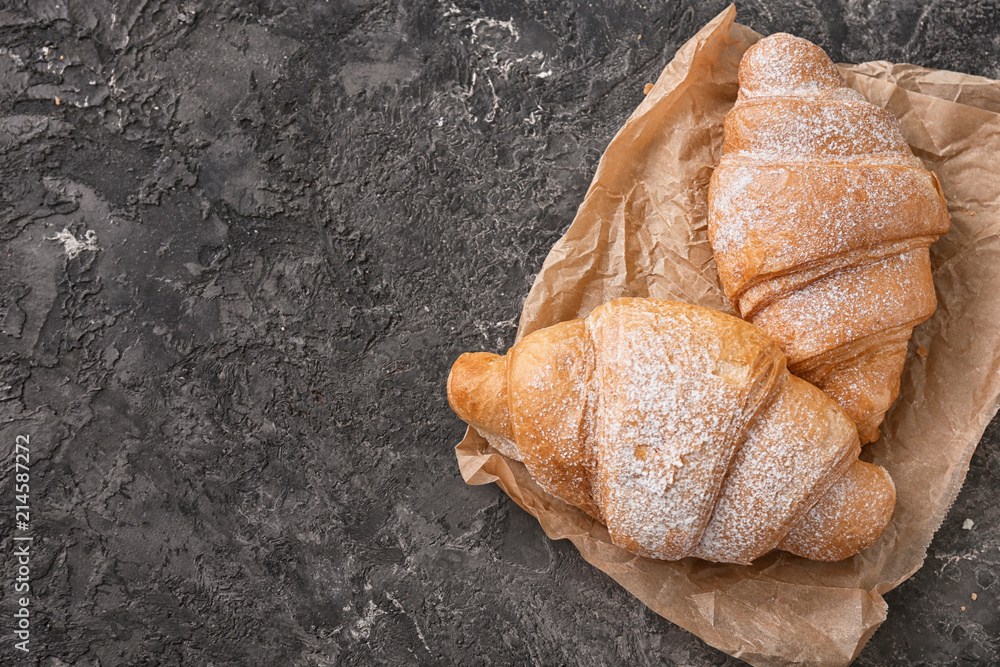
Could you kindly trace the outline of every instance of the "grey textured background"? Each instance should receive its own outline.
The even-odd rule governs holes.
[[[548,249],[568,225],[607,143],[677,48],[724,7],[726,2],[569,3],[556,0],[451,2],[126,0],[8,0],[0,3],[0,431],[4,458],[0,663],[46,665],[342,665],[399,664],[731,665],[738,663],[652,613],[581,558],[567,541],[553,542],[494,486],[469,488],[460,479],[452,450],[464,428],[445,403],[448,366],[462,350],[503,351],[512,341],[522,300]],[[994,422],[973,460],[965,486],[916,577],[888,595],[889,617],[856,664],[1000,664],[1000,500],[1000,422]],[[838,61],[894,60],[1000,78],[1000,7],[995,0],[949,1],[739,2],[739,20],[766,34],[785,30],[816,41]],[[11,452],[16,434],[30,434],[32,446],[32,652],[25,661],[13,649]],[[93,229],[97,247],[70,259],[54,236],[64,229],[81,241]]]

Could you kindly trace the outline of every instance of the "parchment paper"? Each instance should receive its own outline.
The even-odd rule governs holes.
[[[471,428],[456,450],[462,475],[469,484],[497,483],[517,503],[537,518],[550,539],[570,538],[587,561],[604,571],[656,612],[722,650],[755,665],[846,665],[852,661],[888,613],[882,594],[903,582],[921,566],[930,540],[960,489],[974,449],[997,409],[1000,392],[1000,95],[1000,82],[956,73],[878,62],[841,68],[848,82],[871,101],[894,112],[912,149],[941,180],[952,218],[951,231],[931,248],[938,305],[935,315],[915,330],[898,398],[882,427],[882,439],[865,448],[864,457],[888,468],[897,486],[898,502],[892,523],[876,545],[851,559],[829,565],[774,552],[747,566],[719,565],[695,559],[666,562],[637,557],[611,544],[605,527],[538,488],[521,464],[501,457]],[[707,184],[722,147],[723,118],[736,100],[738,64],[745,50],[761,36],[735,22],[735,8],[728,8],[682,47],[606,150],[585,199],[565,236],[554,245],[525,301],[517,337],[561,321],[584,316],[601,303],[624,295],[670,298],[732,312],[721,289],[706,232]]]

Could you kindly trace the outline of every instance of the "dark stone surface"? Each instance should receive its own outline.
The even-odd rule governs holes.
[[[0,5],[0,307],[0,429],[5,453],[1,663],[46,665],[624,664],[729,665],[738,663],[651,612],[580,558],[568,541],[553,542],[494,486],[468,487],[460,480],[452,449],[464,428],[447,407],[443,385],[451,362],[462,350],[502,350],[512,342],[521,302],[548,249],[571,221],[604,147],[674,51],[727,3],[456,2],[123,0],[10,0]],[[1000,501],[1000,427],[995,421],[972,461],[968,480],[915,578],[888,594],[889,617],[856,664],[995,664],[1000,662]],[[740,20],[765,33],[786,30],[816,41],[840,61],[888,59],[1000,77],[1000,7],[997,3],[761,1],[740,4]],[[26,660],[13,650],[12,452],[18,433],[31,438],[31,652]],[[82,243],[91,229],[95,244],[71,259],[56,235],[64,230]]]

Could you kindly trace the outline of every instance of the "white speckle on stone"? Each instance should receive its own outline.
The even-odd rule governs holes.
[[[84,251],[99,251],[97,236],[95,230],[87,230],[82,240],[78,239],[75,235],[66,228],[53,237],[47,237],[46,240],[60,241],[64,246],[64,250],[68,259],[74,258]]]
[[[472,40],[474,44],[477,40],[478,36],[478,29],[484,25],[487,29],[492,28],[499,28],[507,30],[513,38],[515,42],[519,41],[520,37],[519,33],[515,27],[512,18],[507,21],[501,21],[488,17],[483,18],[478,18],[473,21],[471,25],[472,33]]]
[[[971,530],[974,526],[974,520],[968,518],[964,520],[962,527],[963,530]]]

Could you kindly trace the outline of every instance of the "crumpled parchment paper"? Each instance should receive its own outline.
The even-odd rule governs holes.
[[[1000,393],[1000,105],[1000,82],[963,74],[881,62],[841,67],[847,82],[869,100],[894,112],[913,151],[940,178],[952,218],[951,231],[930,250],[939,305],[934,316],[915,330],[898,397],[881,429],[882,438],[866,448],[862,457],[888,468],[897,486],[898,502],[893,521],[880,541],[861,554],[840,563],[816,563],[776,551],[747,566],[722,565],[692,558],[667,563],[639,557],[613,545],[604,526],[540,489],[520,463],[504,459],[471,428],[456,449],[462,475],[469,484],[497,483],[515,502],[536,517],[550,539],[571,539],[585,559],[609,575],[652,609],[715,647],[755,665],[845,665],[851,662],[887,615],[882,595],[910,577],[922,565],[929,542],[958,493],[976,445],[997,410]],[[707,185],[722,148],[724,117],[737,98],[737,68],[744,51],[761,36],[734,22],[736,11],[730,6],[684,45],[604,152],[592,184],[570,228],[551,250],[524,304],[517,337],[564,320],[583,317],[599,304],[623,296],[668,298],[733,312],[721,289],[707,235]]]

